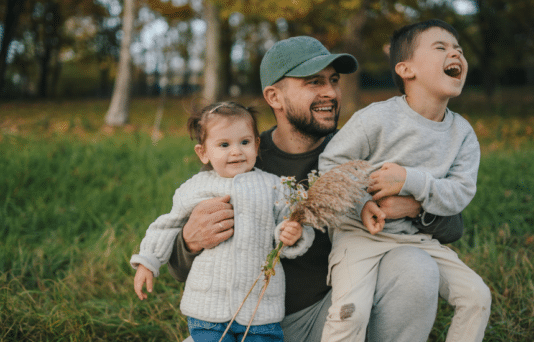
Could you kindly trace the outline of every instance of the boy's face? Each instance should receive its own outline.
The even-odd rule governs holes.
[[[465,83],[468,68],[468,64],[456,39],[450,32],[438,27],[433,27],[421,33],[417,39],[416,46],[412,58],[406,62],[414,73],[412,79],[419,88],[423,88],[428,95],[443,100],[455,97],[460,94]]]
[[[212,167],[221,177],[232,178],[238,174],[244,173],[250,171],[255,165],[259,143],[259,138],[256,138],[252,126],[252,119],[216,117],[209,120],[207,124],[207,136],[203,145],[195,145],[195,151],[204,164],[211,163]]]

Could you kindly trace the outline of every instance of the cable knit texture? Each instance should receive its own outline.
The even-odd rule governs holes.
[[[213,171],[204,171],[194,176],[177,189],[173,198],[173,207],[170,213],[160,216],[150,225],[142,242],[139,254],[133,255],[130,262],[135,269],[141,263],[153,272],[155,276],[159,275],[159,268],[169,260],[176,236],[187,220],[194,207],[203,200],[227,195],[231,195],[231,203],[234,208],[234,233],[233,237],[214,248],[204,250],[194,261],[186,282],[180,306],[182,313],[188,316],[211,322],[225,322],[230,320],[260,272],[267,255],[273,249],[275,228],[289,214],[279,177],[257,169],[238,175],[233,178],[222,178]],[[281,321],[284,316],[284,303],[285,281],[282,267],[278,264],[275,268],[276,274],[271,280],[253,321],[253,325],[267,324]],[[304,227],[302,238],[293,246],[283,248],[282,257],[295,257],[305,253],[313,241],[314,233],[312,228]],[[236,319],[239,324],[247,325],[254,310],[262,286],[259,282],[246,302]]]

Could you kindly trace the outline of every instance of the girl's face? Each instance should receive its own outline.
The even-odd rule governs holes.
[[[203,145],[197,144],[194,149],[201,161],[205,164],[211,163],[212,167],[221,177],[232,178],[236,175],[250,171],[255,165],[259,144],[259,138],[255,137],[251,119],[246,119],[239,117],[220,117],[216,116],[208,121],[206,129],[207,135]]]

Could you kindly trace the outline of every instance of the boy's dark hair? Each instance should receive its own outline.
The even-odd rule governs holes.
[[[395,31],[392,36],[390,42],[390,66],[394,82],[402,94],[405,94],[405,89],[403,79],[395,72],[395,66],[399,63],[410,59],[417,45],[417,40],[420,34],[431,28],[438,27],[443,29],[449,32],[459,41],[459,34],[450,24],[438,19],[429,20],[413,24],[407,25]]]
[[[209,120],[214,116],[233,117],[248,117],[251,121],[252,126],[255,138],[259,138],[259,132],[257,127],[256,110],[251,107],[246,107],[240,104],[229,101],[224,102],[218,102],[207,106],[197,112],[195,112],[188,118],[187,125],[188,131],[192,140],[197,140],[198,143],[202,145],[207,137],[207,132],[206,127]]]

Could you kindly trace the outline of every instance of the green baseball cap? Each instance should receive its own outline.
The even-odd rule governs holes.
[[[355,57],[349,54],[332,54],[315,38],[307,36],[298,36],[276,42],[266,53],[263,58],[260,67],[260,74],[262,89],[275,83],[285,76],[292,77],[306,77],[314,74],[322,70],[331,64],[338,73],[352,73],[356,71],[359,66]]]

